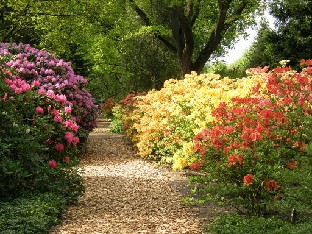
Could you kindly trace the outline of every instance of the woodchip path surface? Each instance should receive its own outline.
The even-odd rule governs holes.
[[[168,169],[160,168],[151,162],[144,160],[137,156],[131,146],[125,143],[122,135],[114,134],[107,131],[107,124],[101,121],[96,129],[89,135],[86,153],[83,158],[81,167],[84,171],[83,175],[86,191],[79,201],[77,205],[69,207],[63,218],[63,223],[52,230],[50,234],[78,234],[93,233],[97,234],[149,233],[153,234],[168,233],[188,233],[193,234],[202,233],[203,225],[213,218],[218,208],[211,204],[203,207],[189,207],[180,201],[188,190],[186,177],[180,172],[174,172]]]

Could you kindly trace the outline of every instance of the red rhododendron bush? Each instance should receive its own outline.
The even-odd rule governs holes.
[[[290,208],[297,205],[303,194],[312,194],[308,188],[311,181],[311,140],[312,132],[311,128],[312,120],[312,60],[302,60],[302,72],[297,72],[286,66],[276,68],[270,71],[266,68],[249,69],[247,78],[233,80],[212,74],[202,75],[187,75],[183,81],[168,80],[161,91],[150,91],[146,96],[132,97],[132,105],[130,111],[120,111],[121,106],[116,108],[124,123],[125,131],[137,147],[141,156],[152,158],[167,162],[173,163],[174,170],[188,167],[193,170],[200,170],[206,176],[194,178],[205,190],[206,198],[230,203],[242,211],[259,214],[263,214],[277,206]],[[307,209],[311,204],[304,207],[295,207],[299,209]]]
[[[38,188],[43,190],[57,187],[60,191],[64,189],[55,184],[79,182],[78,175],[74,174],[70,167],[74,162],[80,145],[85,140],[86,136],[95,126],[95,120],[97,113],[97,108],[91,95],[85,88],[87,82],[85,78],[75,75],[70,63],[58,59],[52,54],[46,51],[42,51],[23,44],[0,44],[0,105],[1,109],[0,116],[0,174],[1,188],[0,196],[5,196],[10,193],[17,191]],[[72,181],[68,180],[71,176],[76,177]]]
[[[212,189],[208,189],[224,199],[239,204],[250,213],[264,214],[270,208],[275,205],[295,206],[298,193],[297,189],[304,189],[298,192],[305,194],[308,185],[307,181],[311,181],[311,156],[312,116],[312,60],[300,62],[302,66],[307,66],[299,73],[288,67],[279,67],[265,73],[266,90],[260,90],[261,85],[256,83],[253,90],[252,97],[239,97],[233,98],[230,104],[222,103],[211,113],[217,119],[194,137],[194,149],[198,154],[200,160],[192,165],[191,168],[201,169],[207,173],[206,180],[215,185]],[[256,68],[253,73],[258,73]]]

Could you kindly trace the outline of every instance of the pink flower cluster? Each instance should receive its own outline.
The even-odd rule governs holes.
[[[71,143],[75,145],[80,141],[78,137],[75,137],[73,133],[71,132],[66,132],[64,138],[68,144],[72,144]]]
[[[71,120],[66,120],[68,121],[63,122],[63,125],[67,128],[76,132],[78,132],[79,127],[76,123]]]
[[[54,160],[50,160],[48,163],[49,167],[53,169],[57,167],[57,162]]]
[[[64,149],[64,145],[62,143],[58,143],[55,145],[55,149],[58,151],[63,151]]]
[[[31,88],[31,87],[26,81],[21,79],[17,77],[13,77],[13,79],[12,80],[8,79],[5,79],[5,83],[9,85],[13,90],[16,94],[23,93],[30,90]]]
[[[42,107],[38,106],[37,108],[36,106],[36,113],[39,114],[43,114],[44,113],[44,109]]]

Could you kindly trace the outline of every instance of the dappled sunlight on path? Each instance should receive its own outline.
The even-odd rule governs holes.
[[[206,211],[214,209],[213,205],[206,207],[204,214],[202,208],[198,207],[188,207],[180,201],[187,190],[188,191],[186,178],[182,173],[174,172],[168,169],[158,167],[152,163],[144,160],[137,156],[131,146],[126,144],[121,135],[109,133],[103,124],[89,135],[86,153],[82,161],[81,167],[83,171],[84,182],[86,187],[86,192],[80,199],[77,205],[69,207],[64,216],[63,223],[52,231],[51,234],[96,233],[150,233],[154,234],[161,233],[188,233],[192,234],[203,233],[202,228],[204,223],[211,219]]]

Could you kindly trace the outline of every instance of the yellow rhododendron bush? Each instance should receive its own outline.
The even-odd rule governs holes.
[[[123,115],[124,128],[128,136],[136,146],[141,156],[154,159],[164,163],[169,163],[173,165],[173,169],[178,170],[182,169],[197,161],[193,148],[193,140],[194,136],[207,127],[215,118],[210,114],[219,104],[220,102],[229,103],[233,97],[244,97],[249,96],[255,83],[259,83],[264,85],[264,77],[259,73],[251,73],[252,75],[247,78],[237,79],[222,78],[216,74],[203,74],[199,75],[193,73],[188,75],[182,80],[177,80],[171,79],[166,81],[163,88],[160,91],[152,90],[143,96],[132,96],[136,100],[131,112]]]

